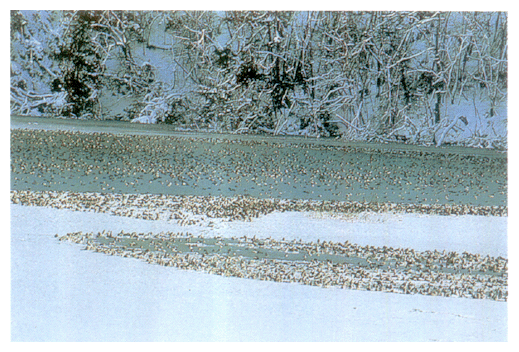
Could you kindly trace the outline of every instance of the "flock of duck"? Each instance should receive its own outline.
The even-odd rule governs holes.
[[[149,263],[227,276],[328,287],[335,287],[351,289],[451,297],[460,297],[506,301],[508,296],[508,260],[501,257],[496,258],[477,254],[433,251],[418,252],[412,249],[386,247],[360,246],[349,242],[337,243],[330,241],[304,242],[300,240],[279,240],[244,236],[239,238],[210,238],[184,233],[163,232],[156,234],[151,233],[121,232],[117,234],[105,231],[96,234],[79,232],[69,233],[63,236],[56,235],[60,241],[69,241],[85,245],[85,249],[112,255],[138,258]]]
[[[358,149],[352,147],[334,147],[249,140],[245,141],[216,139],[172,138],[167,136],[121,135],[64,131],[11,130],[11,202],[15,204],[94,212],[151,220],[173,221],[182,226],[198,225],[211,227],[212,219],[247,221],[274,212],[297,211],[340,214],[377,213],[415,213],[445,215],[507,216],[507,158],[426,152]],[[150,263],[229,276],[322,286],[401,293],[480,298],[506,301],[508,293],[507,274],[508,259],[466,253],[418,252],[411,249],[364,247],[349,243],[287,241],[244,237],[227,239],[195,236],[181,233],[140,234],[136,233],[89,233],[75,232],[58,238],[86,245],[86,249],[113,255],[140,258]]]
[[[236,220],[250,221],[254,218],[274,212],[299,211],[304,212],[315,212],[337,214],[353,214],[365,212],[382,213],[412,213],[442,215],[462,215],[507,216],[507,207],[497,206],[484,206],[424,204],[381,203],[348,201],[325,201],[297,199],[259,198],[240,196],[230,197],[158,195],[154,194],[124,194],[87,192],[11,190],[11,203],[30,206],[41,206],[80,211],[89,211],[149,220],[159,220],[176,221],[181,225],[205,224],[213,218],[218,218],[231,221]]]
[[[302,199],[382,203],[503,206],[507,205],[507,157],[501,153],[492,156],[463,154],[422,150],[377,149],[254,140],[174,137],[157,135],[119,135],[103,133],[84,133],[69,131],[11,130],[11,181],[13,189],[114,193],[128,193],[216,196],[248,196],[259,198]]]

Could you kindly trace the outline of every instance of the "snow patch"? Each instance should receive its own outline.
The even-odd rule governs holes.
[[[11,205],[11,337],[13,341],[370,341],[507,341],[507,303],[484,300],[409,295],[317,287],[218,276],[148,264],[137,259],[116,257],[82,250],[81,246],[59,241],[52,236],[80,230],[91,232],[106,230],[151,232],[187,230],[177,224],[166,221],[151,221],[93,213]],[[490,217],[452,217],[404,215],[384,222],[355,223],[338,219],[320,219],[300,213],[274,213],[249,222],[221,222],[217,228],[197,228],[200,234],[230,236],[237,234],[252,233],[264,237],[311,240],[347,240],[358,243],[401,245],[417,249],[441,247],[448,249],[500,253],[506,248],[506,219]],[[493,249],[481,241],[491,231],[499,235],[492,240],[505,242]],[[414,229],[414,235],[396,233],[406,229]],[[446,228],[430,238],[432,231]]]

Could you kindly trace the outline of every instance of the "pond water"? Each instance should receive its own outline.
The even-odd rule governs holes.
[[[11,134],[11,188],[17,190],[48,190],[86,192],[171,194],[178,195],[223,196],[243,195],[261,198],[273,198],[435,204],[454,204],[507,206],[507,159],[505,154],[461,148],[457,150],[431,148],[395,147],[365,147],[322,141],[308,143],[301,139],[267,138],[221,138],[193,135],[83,133],[74,131],[12,129]]]

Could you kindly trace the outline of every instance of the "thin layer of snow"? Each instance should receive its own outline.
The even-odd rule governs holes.
[[[388,216],[361,219],[357,222],[313,217],[299,213],[275,213],[249,222],[216,222],[213,228],[196,226],[182,227],[172,222],[143,220],[92,213],[11,205],[11,337],[13,341],[503,341],[507,340],[507,303],[484,300],[409,295],[317,287],[225,277],[152,265],[136,259],[118,257],[82,250],[82,246],[58,241],[53,235],[75,231],[94,232],[105,230],[150,232],[179,231],[212,235],[269,237],[287,239],[347,241],[361,244],[398,246],[419,249],[443,249],[506,256],[506,218],[488,217]],[[493,237],[483,241],[491,232]]]

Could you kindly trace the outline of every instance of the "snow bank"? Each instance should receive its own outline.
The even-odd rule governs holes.
[[[506,254],[506,218],[482,217],[433,217],[406,216],[371,219],[353,222],[336,219],[320,219],[299,213],[274,213],[249,223],[233,222],[217,222],[214,228],[182,227],[168,221],[152,221],[72,211],[11,205],[11,320],[12,341],[503,341],[507,340],[507,303],[488,300],[464,299],[337,289],[224,277],[148,264],[133,258],[123,258],[82,250],[81,246],[58,241],[53,235],[76,231],[187,231],[209,235],[242,235],[246,233],[259,237],[292,238],[307,240],[342,240],[362,244],[404,246],[422,250],[429,249],[463,250],[498,255]],[[482,240],[492,231],[492,240]]]

